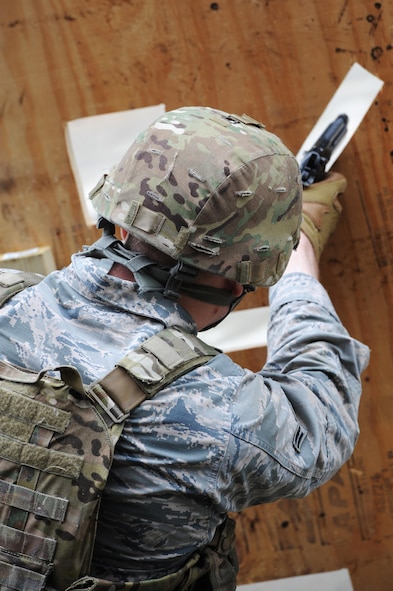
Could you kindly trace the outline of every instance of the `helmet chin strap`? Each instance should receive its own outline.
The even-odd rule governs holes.
[[[83,249],[81,255],[107,259],[125,266],[133,275],[141,293],[157,291],[162,293],[166,297],[176,301],[182,294],[187,295],[200,301],[229,308],[224,317],[215,323],[202,330],[206,330],[215,326],[225,318],[239,303],[248,292],[254,291],[255,287],[248,285],[244,286],[243,294],[234,298],[231,292],[210,286],[192,282],[199,270],[179,260],[171,269],[152,261],[147,257],[131,251],[125,247],[123,243],[114,236],[115,226],[103,218],[99,218],[97,227],[103,229],[103,235],[92,245]]]

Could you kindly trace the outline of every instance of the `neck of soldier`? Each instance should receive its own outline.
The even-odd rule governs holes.
[[[226,316],[228,312],[228,306],[221,306],[214,304],[202,302],[188,295],[180,295],[178,302],[190,315],[194,321],[198,331],[199,331],[218,322]],[[243,286],[225,278],[206,271],[200,271],[195,279],[195,283],[201,284],[228,291],[232,294],[233,298],[239,297],[243,291]],[[127,268],[120,264],[114,263],[109,273],[110,275],[115,276],[123,280],[134,281],[134,276]]]

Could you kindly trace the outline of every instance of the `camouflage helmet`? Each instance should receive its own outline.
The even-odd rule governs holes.
[[[283,273],[293,248],[297,246],[300,230],[302,189],[298,165],[294,156],[276,136],[266,131],[263,125],[246,115],[237,116],[207,107],[183,107],[163,115],[139,135],[120,162],[90,193],[93,206],[101,217],[122,228],[174,259],[201,270],[206,270],[244,285],[254,286],[268,286],[274,284]]]

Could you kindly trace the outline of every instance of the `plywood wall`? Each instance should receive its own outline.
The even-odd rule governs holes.
[[[393,574],[393,345],[391,308],[393,304],[393,83],[393,3],[389,0],[374,2],[367,0],[181,0],[0,0],[0,253],[50,244],[58,267],[67,265],[71,254],[99,235],[84,223],[65,148],[63,127],[66,120],[165,102],[167,110],[184,105],[203,104],[236,113],[245,112],[262,121],[296,152],[354,61],[384,80],[386,85],[336,166],[349,180],[341,222],[322,260],[322,277],[343,320],[354,336],[368,343],[372,350],[371,364],[364,376],[364,393],[360,416],[362,433],[354,456],[332,481],[306,499],[282,502],[250,510],[238,516],[238,549],[241,562],[240,583],[349,567],[356,591],[391,591]],[[264,349],[233,354],[237,361],[257,370],[265,357]],[[250,306],[267,302],[263,290],[251,299]]]

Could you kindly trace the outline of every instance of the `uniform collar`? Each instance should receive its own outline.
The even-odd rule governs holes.
[[[196,334],[197,330],[194,322],[188,312],[176,302],[164,297],[160,292],[138,293],[138,284],[108,274],[113,264],[109,259],[99,259],[73,254],[70,266],[66,269],[68,281],[73,289],[89,300],[98,302],[102,305],[118,308],[123,311],[159,321],[165,326],[179,326],[191,333]]]

